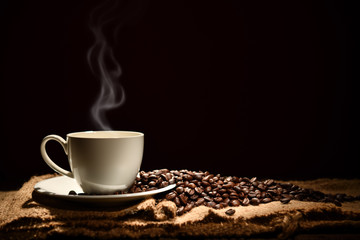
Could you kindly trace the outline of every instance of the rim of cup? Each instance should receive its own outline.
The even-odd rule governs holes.
[[[144,136],[144,134],[140,132],[132,131],[128,131],[110,130],[103,130],[99,131],[85,131],[75,132],[67,134],[67,137],[76,138],[96,139],[102,139],[121,138],[134,138]]]

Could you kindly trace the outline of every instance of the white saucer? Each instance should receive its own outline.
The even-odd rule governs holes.
[[[134,201],[143,199],[154,195],[163,192],[167,191],[175,187],[177,184],[172,184],[166,187],[155,190],[143,192],[135,193],[122,194],[110,195],[69,195],[70,190],[74,190],[77,194],[84,193],[81,188],[74,179],[64,176],[58,176],[60,177],[55,177],[38,182],[34,187],[36,192],[42,195],[59,199],[77,202],[84,203],[96,206],[110,206],[128,204]]]

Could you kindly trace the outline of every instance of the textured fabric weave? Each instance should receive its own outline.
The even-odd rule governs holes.
[[[343,207],[338,207],[331,203],[323,203],[292,201],[288,204],[273,202],[256,206],[238,207],[229,207],[217,210],[203,206],[197,207],[182,216],[176,216],[176,207],[174,203],[165,200],[160,202],[152,198],[143,201],[135,205],[121,208],[92,208],[69,202],[57,200],[42,196],[33,191],[34,185],[41,180],[56,176],[52,174],[32,177],[19,191],[2,192],[0,196],[0,239],[36,239],[76,237],[109,239],[118,238],[187,238],[192,237],[196,238],[257,237],[267,237],[284,239],[295,234],[308,233],[345,232],[360,233],[360,201],[342,203]],[[304,188],[311,188],[328,193],[344,193],[355,196],[360,194],[360,180],[324,179],[309,181],[290,181]],[[231,217],[224,213],[230,208],[234,209],[235,213]]]

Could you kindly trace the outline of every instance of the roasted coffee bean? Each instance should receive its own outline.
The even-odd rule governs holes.
[[[259,205],[260,201],[259,199],[255,197],[256,198],[252,198],[250,201],[250,204],[252,205],[256,205],[254,206]]]
[[[189,197],[191,200],[196,200],[199,196],[200,195],[194,194]]]
[[[244,198],[242,202],[243,207],[244,206],[248,206],[250,204],[250,200],[248,198]]]
[[[160,188],[163,188],[168,186],[170,184],[168,182],[164,181],[160,184]]]
[[[151,181],[147,184],[151,187],[152,187],[156,186],[156,182],[155,181]]]
[[[229,196],[231,200],[232,199],[237,199],[238,198],[238,194],[234,192],[231,192]]]
[[[201,194],[203,191],[201,187],[195,187],[195,189],[194,189],[197,194]]]
[[[176,188],[176,192],[179,194],[183,193],[184,192],[184,188],[180,186]]]
[[[220,197],[215,197],[214,200],[215,202],[220,203],[223,199]]]
[[[230,200],[229,198],[225,198],[223,201],[223,203],[228,204],[229,204]]]
[[[184,208],[185,207],[181,206],[177,209],[177,215],[181,216],[184,212]]]
[[[205,196],[204,199],[209,202],[210,201],[212,201],[212,198],[208,196]]]
[[[196,202],[195,203],[196,206],[199,206],[204,204],[205,200],[204,198],[198,198]]]
[[[150,174],[148,178],[151,179],[157,179],[158,177],[156,175],[152,174],[151,175]]]
[[[210,186],[210,183],[206,181],[202,180],[201,183],[202,186],[205,187]]]
[[[221,209],[222,207],[222,205],[221,204],[217,204],[213,207],[216,209]]]
[[[188,197],[183,193],[179,195],[180,202],[184,205],[188,204],[187,203]]]
[[[177,182],[176,181],[176,186],[184,186],[184,182],[180,180]]]
[[[194,204],[195,203],[191,202],[189,203],[185,206],[184,211],[187,212],[191,210],[193,208]]]
[[[234,185],[234,183],[233,182],[229,182],[225,184],[224,183],[223,187],[228,189],[233,187]]]
[[[268,203],[272,201],[271,198],[270,198],[266,197],[268,198],[263,198],[262,201],[262,203]]]
[[[190,183],[189,182],[188,187],[193,189],[197,186],[193,183]]]
[[[165,195],[167,196],[165,196],[167,200],[172,200],[177,196],[176,192],[171,192],[167,194]]]
[[[254,192],[252,190],[248,195],[248,197],[253,198],[254,198],[258,195]]]
[[[190,189],[188,192],[188,193],[190,196],[195,194],[195,190],[194,189]]]
[[[77,194],[74,190],[70,190],[72,191],[69,191],[68,195],[77,195]]]
[[[227,206],[229,205],[223,202],[220,203],[221,208],[229,207]]]
[[[171,178],[168,178],[165,174],[161,174],[160,177],[165,181],[167,181]]]
[[[213,207],[217,204],[215,202],[211,201],[207,203],[207,206],[209,207]]]
[[[230,216],[234,215],[235,211],[234,209],[227,209],[229,210],[225,211],[225,215],[226,214]]]
[[[223,197],[224,199],[229,197],[230,195],[227,193],[223,193],[222,195],[222,199]]]
[[[194,176],[195,179],[200,181],[202,178],[202,174],[200,173],[195,173]]]
[[[239,193],[240,192],[242,192],[240,187],[238,186],[234,186],[234,190]]]
[[[190,181],[194,178],[190,175],[188,174],[185,174],[184,177],[185,180]]]
[[[174,203],[178,206],[182,205],[181,204],[179,197],[175,197],[174,199]]]
[[[250,191],[248,188],[243,188],[242,191],[245,195],[248,195]]]
[[[205,192],[209,192],[207,193],[211,192],[212,188],[209,186],[208,185],[205,189]]]
[[[286,204],[290,202],[291,198],[281,198],[280,201],[281,203]]]
[[[234,206],[239,206],[240,205],[240,201],[236,199],[234,199],[230,201],[229,204],[229,205]]]
[[[257,189],[264,190],[262,191],[266,190],[266,186],[264,184],[260,183],[257,187],[259,188]]]

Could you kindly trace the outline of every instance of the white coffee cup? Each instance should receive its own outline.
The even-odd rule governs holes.
[[[139,132],[125,131],[87,131],[85,132],[78,132],[67,134],[66,142],[62,137],[55,135],[50,135],[45,137],[41,144],[41,153],[44,160],[52,169],[61,174],[75,179],[85,193],[110,194],[119,191],[126,191],[133,183],[139,171],[142,161],[144,141],[144,134]],[[46,143],[50,140],[54,140],[60,143],[68,157],[70,167],[72,171],[68,171],[55,164],[49,157],[45,149]]]

